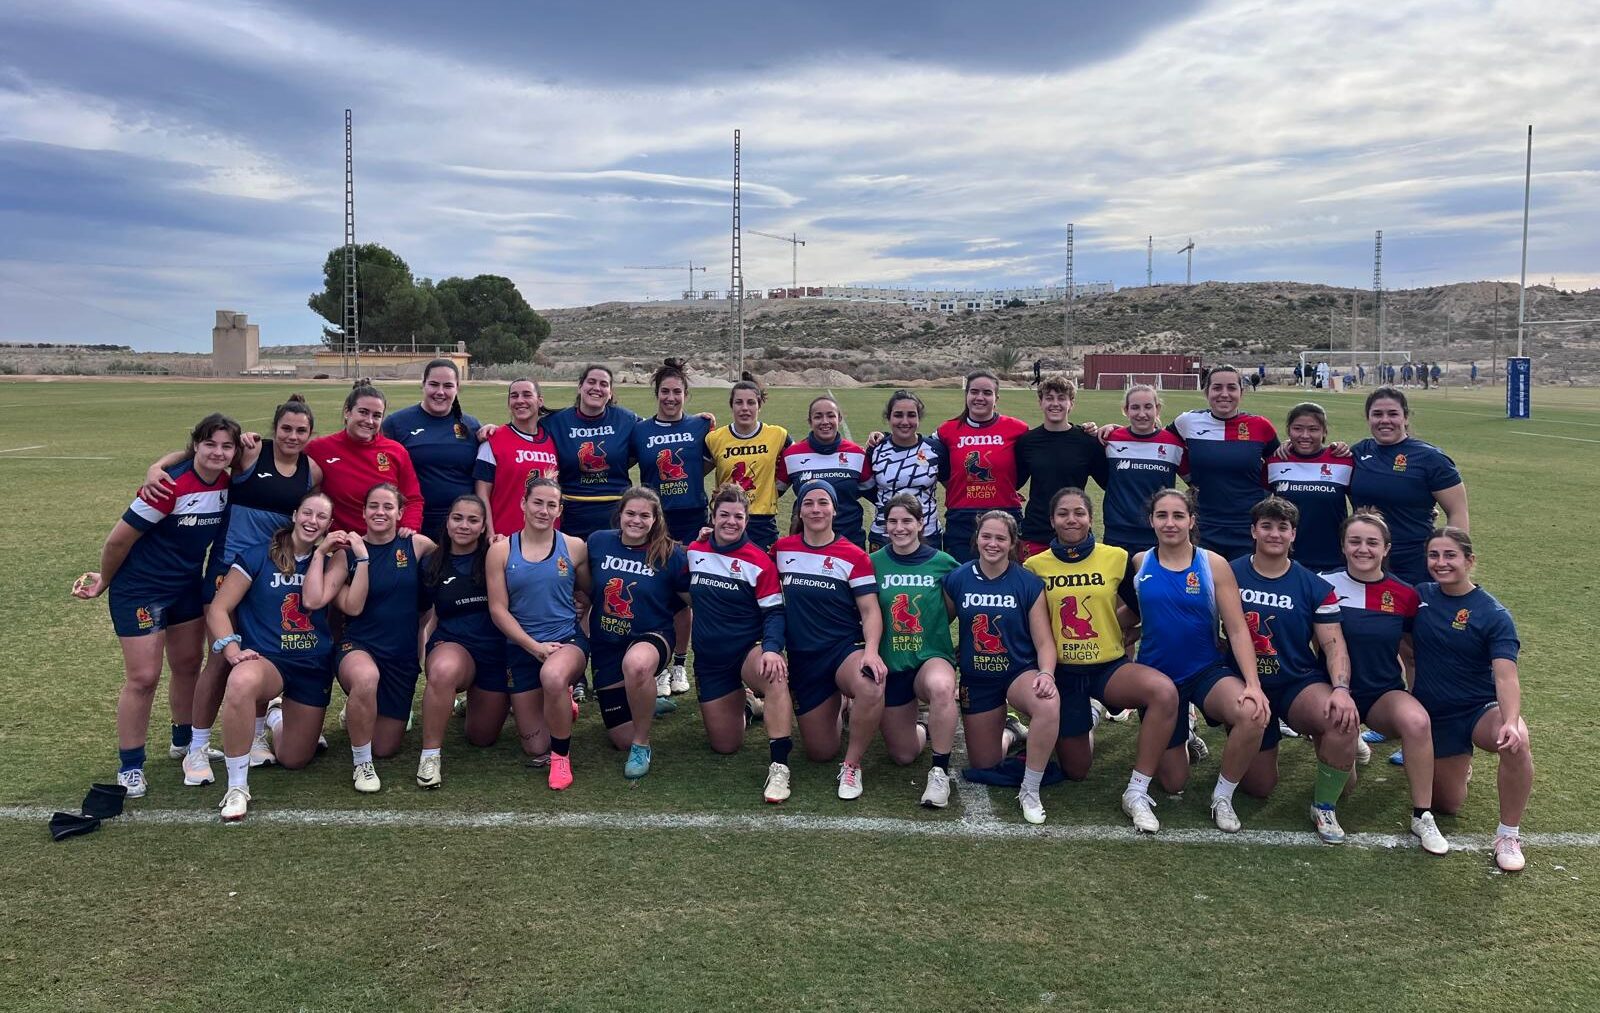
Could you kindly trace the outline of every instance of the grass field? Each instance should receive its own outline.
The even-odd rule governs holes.
[[[290,389],[305,390],[325,432],[336,426],[342,389],[320,384],[0,381],[0,603],[13,644],[0,671],[0,897],[0,1008],[383,1009],[1279,1009],[1316,1004],[1347,1010],[1600,1009],[1600,822],[1586,805],[1600,784],[1592,754],[1600,719],[1592,656],[1597,554],[1581,528],[1600,488],[1600,400],[1590,391],[1538,388],[1533,421],[1507,423],[1499,391],[1416,393],[1417,431],[1456,458],[1468,486],[1482,582],[1514,611],[1524,641],[1523,686],[1538,768],[1525,873],[1498,875],[1484,850],[1495,822],[1492,758],[1481,757],[1467,809],[1440,825],[1462,851],[1440,860],[1393,844],[1409,816],[1402,771],[1377,760],[1339,811],[1356,847],[1309,848],[1304,814],[1314,767],[1305,743],[1285,743],[1282,783],[1270,801],[1239,800],[1249,836],[1225,842],[1203,831],[1215,760],[1202,765],[1184,798],[1158,797],[1162,837],[1137,841],[1116,806],[1133,748],[1131,726],[1104,729],[1088,782],[1045,789],[1050,822],[1042,833],[1022,825],[1010,793],[968,788],[944,814],[916,808],[926,762],[895,769],[876,746],[867,757],[865,797],[849,805],[833,798],[834,767],[795,760],[795,796],[778,814],[760,805],[765,738],[755,729],[740,756],[710,755],[691,702],[657,725],[652,775],[630,786],[588,707],[574,737],[575,788],[555,796],[510,742],[477,751],[450,730],[443,791],[415,790],[416,733],[398,758],[379,762],[386,789],[371,798],[350,791],[346,736],[330,726],[333,751],[303,772],[257,771],[251,821],[225,828],[211,820],[221,788],[183,789],[176,761],[151,759],[152,790],[135,815],[86,838],[51,845],[40,811],[75,807],[88,783],[115,772],[113,713],[121,663],[103,604],[70,601],[70,581],[89,567],[149,460],[176,445],[200,414],[219,407],[257,429]],[[886,390],[837,391],[857,439],[878,421]],[[1364,436],[1357,395],[1327,395],[1336,439]],[[765,418],[800,431],[809,391],[777,390]],[[500,390],[469,385],[464,405],[487,422],[504,419]],[[1085,393],[1074,419],[1115,418],[1118,394]],[[1261,391],[1245,404],[1280,422],[1296,392]],[[1001,410],[1036,420],[1031,392],[1006,390]],[[926,393],[933,418],[955,414],[958,391]],[[1197,394],[1169,394],[1166,416],[1201,403]],[[149,741],[164,742],[167,712],[159,699]],[[698,405],[727,415],[720,392],[703,391]],[[648,411],[647,391],[629,388],[623,402]],[[391,408],[411,403],[411,388],[391,385]]]

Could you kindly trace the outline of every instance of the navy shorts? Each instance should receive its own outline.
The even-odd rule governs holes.
[[[1073,738],[1088,734],[1093,729],[1092,698],[1104,701],[1105,689],[1112,676],[1123,667],[1132,664],[1125,657],[1107,662],[1056,666],[1054,676],[1060,701],[1060,726],[1058,734],[1059,738]]]
[[[1288,714],[1298,696],[1308,687],[1319,684],[1330,685],[1328,675],[1319,674],[1270,687],[1263,685],[1270,709],[1267,726],[1264,732],[1260,749],[1264,751],[1276,748],[1281,738],[1278,720],[1288,722]]]
[[[499,677],[486,680],[480,671],[474,682],[475,687],[485,691],[514,694],[542,690],[541,676],[543,663],[516,644],[507,644],[507,666],[503,673],[495,673]],[[586,656],[591,652],[588,638],[580,633],[559,642],[576,645]]]
[[[1479,720],[1491,709],[1499,706],[1497,701],[1475,706],[1467,710],[1445,715],[1430,715],[1435,759],[1472,753],[1474,749],[1473,732]]]
[[[220,589],[231,567],[223,562],[221,549],[215,549],[209,558],[202,588],[202,605],[208,605],[213,601],[216,594]]]
[[[999,675],[986,674],[974,676],[962,672],[958,690],[958,704],[963,715],[981,714],[1007,706],[1007,694],[1011,685],[1022,673]]]
[[[327,656],[311,660],[301,659],[274,658],[263,655],[277,670],[283,682],[282,697],[299,704],[324,710],[330,705],[334,673]]]
[[[976,533],[978,518],[988,510],[959,509],[946,511],[945,523],[944,551],[960,562],[970,561],[974,556],[972,544]],[[1021,524],[1021,509],[1007,508],[1003,511],[1011,515]]]
[[[778,532],[774,515],[749,515],[747,522],[746,533],[751,542],[758,546],[765,552],[770,552],[778,537]]]
[[[693,666],[697,699],[701,704],[727,696],[743,688],[742,669],[748,650],[729,657],[714,656],[696,649]]]
[[[701,530],[706,526],[706,508],[694,508],[664,511],[664,519],[670,536],[675,540],[686,545],[699,539]]]
[[[1352,690],[1352,697],[1357,707],[1361,721],[1365,724],[1370,709],[1387,693],[1395,691],[1406,692],[1406,687],[1403,682],[1397,679],[1391,685],[1373,689],[1368,689],[1364,687],[1359,691]]]
[[[623,682],[622,664],[626,654],[637,644],[644,643],[654,648],[657,653],[657,661],[654,674],[659,675],[669,664],[672,653],[668,635],[658,632],[638,634],[625,641],[605,640],[594,640],[591,655],[594,685],[597,690]]]
[[[860,642],[845,642],[817,652],[795,650],[792,646],[788,649],[789,667],[789,683],[797,713],[802,715],[825,703],[832,696],[839,692],[836,677],[839,668],[852,653],[863,648]]]
[[[377,690],[377,712],[379,716],[403,721],[410,718],[416,685],[420,672],[416,655],[386,655],[371,649],[358,642],[346,640],[340,643],[335,652],[333,667],[336,673],[347,656],[357,652],[366,653],[372,658],[379,671],[379,680]]]
[[[145,587],[122,588],[114,584],[108,591],[109,612],[116,635],[120,637],[137,637],[149,635],[201,618],[204,611],[204,578],[197,576],[181,585],[156,589]]]
[[[1199,708],[1208,725],[1215,728],[1222,723],[1205,712],[1204,702],[1211,692],[1222,679],[1229,677],[1243,678],[1225,662],[1216,662],[1202,669],[1199,673],[1177,686],[1179,697],[1179,715],[1167,748],[1183,746],[1187,741],[1191,732],[1191,721],[1190,708],[1191,704]]]
[[[586,540],[593,532],[614,527],[613,517],[618,507],[619,500],[589,501],[563,498],[560,529],[563,533]]]
[[[507,667],[507,656],[506,645],[503,640],[493,645],[479,643],[471,644],[440,634],[436,631],[428,640],[426,646],[426,654],[431,655],[435,648],[442,644],[455,644],[467,651],[474,664],[474,682],[482,674],[487,673],[492,677],[497,675],[503,677]]]
[[[916,676],[920,670],[920,666],[916,669],[889,672],[884,684],[885,694],[884,707],[896,707],[915,702],[917,698],[914,685]]]

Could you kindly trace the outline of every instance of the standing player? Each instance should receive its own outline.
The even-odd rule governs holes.
[[[685,363],[682,359],[669,358],[651,375],[658,406],[655,416],[641,421],[633,431],[632,456],[639,462],[640,484],[657,492],[671,539],[685,546],[697,540],[706,523],[707,494],[705,488],[706,465],[709,459],[707,438],[716,420],[684,413],[690,395]],[[662,671],[657,687],[657,696],[686,693],[690,687],[686,666],[693,617],[689,609],[679,609],[675,617],[671,663]]]
[[[1384,561],[1390,547],[1390,531],[1379,513],[1362,509],[1344,520],[1340,530],[1346,566],[1322,575],[1338,593],[1341,626],[1351,664],[1351,689],[1362,723],[1387,736],[1399,736],[1406,755],[1405,769],[1413,803],[1411,830],[1428,853],[1443,855],[1450,850],[1431,813],[1435,764],[1430,720],[1427,711],[1407,689],[1400,656],[1411,657],[1411,630],[1419,607],[1415,589],[1384,571]]]
[[[423,501],[416,473],[406,448],[379,432],[386,410],[386,397],[366,379],[356,380],[344,403],[342,431],[316,438],[307,445],[306,454],[322,469],[322,487],[334,504],[333,529],[365,534],[364,520],[367,492],[379,484],[394,484],[407,506],[399,519],[399,529],[408,534],[420,530],[423,516]]]
[[[143,770],[150,711],[165,655],[170,670],[169,701],[172,717],[171,756],[182,759],[191,740],[192,702],[204,647],[203,608],[206,558],[220,532],[228,501],[230,468],[238,447],[240,428],[231,418],[215,412],[201,420],[189,435],[192,460],[174,467],[174,494],[156,502],[138,496],[113,528],[101,549],[100,570],[83,573],[72,585],[73,596],[91,600],[110,589],[110,614],[123,654],[125,679],[118,698],[119,781],[133,799],[145,796],[147,786]]]
[[[913,762],[925,744],[932,743],[933,758],[921,804],[931,808],[945,808],[951,791],[949,766],[957,719],[954,649],[949,632],[951,620],[943,594],[943,578],[959,565],[952,557],[921,540],[923,525],[921,500],[913,493],[900,493],[886,503],[883,520],[889,544],[870,555],[879,584],[879,604],[887,623],[883,657],[888,668],[881,728],[887,751],[892,761],[903,765]],[[917,722],[918,700],[928,705],[927,726]]]
[[[1519,827],[1532,787],[1534,771],[1527,726],[1522,717],[1518,658],[1520,643],[1513,619],[1504,606],[1471,579],[1476,560],[1468,533],[1448,526],[1433,533],[1425,548],[1431,581],[1418,586],[1419,608],[1413,631],[1416,669],[1414,692],[1431,717],[1435,758],[1433,802],[1444,814],[1456,814],[1466,800],[1474,748],[1498,754],[1497,790],[1500,814],[1494,844],[1495,861],[1502,871],[1519,871],[1525,866]]]
[[[507,667],[505,641],[490,616],[487,593],[488,509],[479,496],[459,496],[450,504],[445,523],[446,542],[430,556],[422,572],[421,593],[436,622],[426,646],[421,752],[416,779],[418,786],[430,790],[442,786],[442,745],[457,693],[469,692],[465,732],[469,741],[494,738],[506,715],[498,710],[499,725],[485,731],[483,699],[470,691],[480,671],[489,681],[502,680]]]
[[[1243,384],[1239,368],[1225,364],[1212,367],[1206,375],[1207,408],[1182,412],[1167,428],[1185,442],[1190,481],[1198,497],[1200,545],[1231,560],[1252,552],[1250,508],[1267,495],[1262,482],[1262,465],[1277,449],[1280,443],[1272,424],[1263,417],[1242,412]]]
[[[1442,450],[1409,434],[1410,409],[1405,393],[1391,386],[1374,389],[1366,398],[1365,413],[1371,436],[1353,446],[1354,468],[1349,492],[1352,505],[1378,508],[1389,524],[1395,541],[1388,565],[1395,575],[1414,585],[1428,579],[1424,545],[1433,529],[1436,505],[1444,510],[1447,526],[1469,529],[1468,498],[1462,478],[1453,461]]]
[[[922,521],[922,542],[938,550],[943,543],[938,513],[938,477],[944,449],[936,436],[922,435],[919,430],[925,408],[920,398],[910,391],[902,389],[892,393],[884,412],[888,428],[886,440],[871,442],[867,463],[873,477],[873,488],[876,496],[875,513],[868,535],[868,545],[875,551],[888,543],[885,527],[885,512],[890,501],[901,494],[910,494],[918,499]]]
[[[463,413],[459,400],[459,373],[456,364],[448,358],[435,358],[423,368],[422,397],[418,404],[403,408],[383,419],[381,433],[405,447],[417,475],[423,504],[422,533],[437,542],[442,542],[445,518],[456,497],[473,493],[474,467],[479,448],[480,424],[475,417]]]
[[[715,481],[718,486],[731,483],[743,490],[749,499],[748,538],[766,552],[778,538],[775,516],[778,497],[777,470],[781,454],[791,443],[787,429],[760,421],[760,412],[765,400],[765,390],[748,374],[731,388],[729,401],[732,417],[729,425],[712,431],[707,438],[707,447],[715,469]]]
[[[965,376],[965,413],[938,426],[937,434],[948,454],[940,460],[940,479],[946,483],[945,550],[960,562],[974,558],[973,542],[978,518],[989,510],[1000,509],[1021,520],[1015,452],[1017,442],[1029,427],[1017,418],[997,414],[999,378],[989,370],[977,370]]]
[[[769,741],[769,768],[762,798],[769,803],[781,803],[789,798],[792,707],[785,658],[785,611],[775,561],[746,536],[749,505],[744,489],[730,483],[719,488],[711,499],[711,533],[687,547],[691,594],[694,605],[695,679],[702,719],[711,749],[720,754],[731,754],[741,748],[747,721],[742,687],[765,697],[765,726]]]
[[[1250,509],[1255,552],[1232,561],[1232,566],[1272,718],[1263,734],[1261,748],[1241,786],[1247,793],[1264,799],[1277,784],[1278,719],[1302,734],[1313,736],[1318,762],[1310,816],[1319,838],[1326,844],[1342,844],[1345,835],[1337,820],[1336,807],[1354,765],[1359,717],[1351,692],[1349,659],[1340,629],[1341,607],[1332,585],[1290,558],[1298,521],[1298,509],[1279,497],[1268,497]]]
[[[436,548],[431,540],[421,535],[400,535],[397,530],[407,501],[391,483],[375,485],[366,495],[363,542],[346,550],[349,581],[337,597],[338,608],[347,618],[335,655],[335,672],[348,697],[345,722],[351,741],[354,786],[358,792],[373,793],[382,787],[372,760],[389,757],[398,752],[409,721],[418,673],[419,586],[423,559]]]
[[[499,697],[492,703],[501,718],[492,728],[496,735],[508,708],[515,712],[524,752],[537,761],[549,749],[548,785],[553,791],[571,787],[570,738],[576,708],[569,690],[584,677],[589,645],[579,628],[576,590],[589,584],[587,549],[582,540],[555,529],[563,505],[559,485],[550,478],[530,476],[526,483],[523,502],[525,521],[522,530],[491,546],[486,561],[489,602],[494,622],[507,639],[508,666],[503,679],[488,683],[480,672],[475,688]]]
[[[1057,756],[1069,780],[1086,778],[1093,756],[1092,698],[1115,710],[1138,708],[1142,713],[1134,766],[1121,800],[1123,810],[1140,832],[1155,833],[1160,829],[1148,790],[1165,750],[1184,744],[1189,736],[1187,716],[1179,729],[1178,693],[1172,680],[1156,669],[1129,660],[1124,645],[1124,631],[1118,619],[1118,599],[1137,609],[1134,573],[1127,550],[1095,542],[1092,505],[1082,489],[1068,487],[1055,493],[1048,504],[1055,537],[1047,549],[1026,559],[1025,568],[1044,582],[1046,607],[1057,650],[1054,674],[1060,705]]]
[[[1055,644],[1047,614],[1044,583],[1018,563],[1019,533],[1016,518],[1009,512],[994,509],[978,519],[975,537],[977,558],[956,567],[942,582],[948,608],[958,624],[961,680],[959,699],[969,757],[975,769],[997,766],[1004,758],[1002,735],[1007,705],[1030,717],[1024,775],[1018,798],[1026,822],[1041,825],[1047,817],[1040,796],[1043,775],[1055,748],[1060,715],[1056,685],[1050,673],[1055,665]]]
[[[1017,485],[1028,485],[1028,497],[1021,524],[1022,559],[1047,550],[1054,535],[1051,506],[1057,492],[1065,488],[1087,489],[1090,477],[1104,490],[1107,483],[1107,454],[1099,439],[1069,422],[1069,417],[1075,400],[1076,386],[1066,375],[1058,372],[1045,375],[1038,385],[1038,397],[1044,422],[1021,436],[1016,443]]]
[[[628,750],[623,776],[633,781],[648,774],[653,756],[650,741],[658,676],[669,667],[674,613],[681,608],[689,588],[687,556],[668,531],[660,499],[650,488],[634,487],[624,494],[618,506],[618,529],[597,531],[588,539],[590,617],[594,682],[602,719],[614,747]]]
[[[1153,618],[1143,630],[1138,653],[1141,662],[1165,674],[1178,687],[1180,719],[1159,766],[1161,787],[1173,795],[1184,790],[1191,760],[1176,732],[1187,725],[1191,702],[1209,723],[1226,725],[1229,730],[1210,804],[1211,815],[1220,831],[1237,833],[1242,827],[1232,803],[1235,792],[1257,755],[1271,711],[1257,674],[1257,659],[1239,599],[1237,584],[1227,560],[1195,545],[1196,514],[1192,493],[1169,488],[1153,495],[1147,510],[1157,546],[1134,557],[1139,613]],[[1219,626],[1226,631],[1236,669],[1227,666],[1217,636]]]
[[[850,697],[849,740],[838,776],[838,797],[849,800],[860,797],[863,790],[861,761],[881,722],[887,668],[880,654],[883,625],[873,567],[865,551],[833,531],[837,495],[829,483],[816,479],[797,488],[799,532],[778,540],[773,549],[783,589],[791,690],[808,760],[825,761],[839,754],[841,695]]]
[[[1107,464],[1104,504],[1105,543],[1135,552],[1153,548],[1156,540],[1147,514],[1151,497],[1163,489],[1176,488],[1178,477],[1188,477],[1187,450],[1179,437],[1161,425],[1160,412],[1162,401],[1153,386],[1140,384],[1125,390],[1123,411],[1128,423],[1104,429]]]
[[[632,457],[631,437],[640,417],[613,401],[613,372],[604,365],[589,365],[582,370],[575,403],[548,416],[544,421],[557,447],[563,504],[561,512],[563,531],[581,540],[593,533],[608,526],[622,493],[630,487],[629,471]]]
[[[331,519],[331,501],[321,492],[306,494],[286,526],[237,557],[206,613],[215,653],[230,667],[222,716],[228,786],[220,805],[223,821],[244,819],[251,799],[248,780],[257,708],[280,696],[282,701],[269,712],[277,761],[290,770],[304,767],[316,754],[326,709],[331,699],[333,639],[329,628],[327,607],[346,581],[347,569],[326,563],[331,554],[347,547],[361,556],[360,537],[341,532],[326,537]]]
[[[825,481],[834,489],[837,507],[833,530],[859,547],[865,548],[864,515],[861,500],[872,488],[873,478],[863,447],[841,436],[842,411],[832,396],[821,396],[813,399],[808,408],[809,432],[806,437],[784,449],[777,464],[776,479],[780,494],[792,485],[802,485],[812,481]]]
[[[507,401],[510,418],[508,425],[495,427],[491,435],[479,445],[473,475],[476,495],[490,505],[493,535],[508,537],[521,529],[524,523],[522,504],[524,486],[530,476],[557,478],[559,468],[556,445],[548,429],[541,425],[542,394],[536,380],[518,377],[508,388]]]
[[[1286,447],[1263,465],[1265,481],[1272,494],[1293,503],[1299,511],[1300,520],[1294,547],[1295,560],[1318,572],[1334,570],[1344,563],[1340,542],[1353,466],[1348,450],[1342,456],[1327,445],[1328,419],[1321,405],[1305,401],[1289,409],[1286,426],[1289,439]]]

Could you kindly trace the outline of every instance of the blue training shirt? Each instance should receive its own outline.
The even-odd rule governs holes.
[[[1188,479],[1197,488],[1199,530],[1202,541],[1244,546],[1251,544],[1249,508],[1268,495],[1262,481],[1262,463],[1276,451],[1280,442],[1270,421],[1260,416],[1242,413],[1228,419],[1217,419],[1207,408],[1182,412],[1167,428],[1183,440],[1187,449]]]
[[[575,599],[576,569],[563,535],[559,531],[554,533],[551,552],[542,559],[530,560],[524,557],[521,532],[512,533],[505,568],[505,579],[508,596],[508,609],[523,630],[534,640],[542,643],[568,640],[576,635],[577,608]]]
[[[700,416],[686,416],[670,423],[655,417],[640,419],[633,429],[631,439],[631,454],[638,461],[640,484],[655,490],[661,499],[664,511],[704,510],[708,502],[705,483],[707,453],[706,438],[712,427],[710,421]]]
[[[1288,572],[1277,578],[1262,577],[1251,564],[1251,556],[1242,556],[1230,564],[1239,586],[1240,598],[1256,654],[1258,674],[1263,687],[1272,688],[1326,673],[1325,663],[1313,644],[1315,624],[1340,623],[1341,613],[1337,595],[1331,583],[1291,559]]]
[[[332,653],[333,643],[328,620],[328,607],[308,611],[302,606],[301,591],[309,565],[324,565],[315,552],[296,558],[294,574],[284,575],[269,557],[268,546],[263,543],[247,549],[232,561],[232,568],[249,577],[252,583],[234,612],[235,626],[242,640],[242,646],[255,651],[275,664],[285,663],[326,667]]]
[[[760,643],[764,652],[783,653],[786,641],[786,613],[775,561],[743,535],[734,544],[720,545],[712,537],[694,542],[687,549],[693,610],[692,627],[696,664],[727,665],[741,663],[753,645]]]
[[[1434,493],[1458,485],[1463,481],[1454,461],[1436,447],[1410,436],[1387,447],[1368,437],[1352,447],[1354,467],[1349,494],[1353,507],[1372,506],[1382,511],[1392,533],[1392,545],[1388,564],[1396,575],[1414,584],[1428,581],[1425,557],[1426,541],[1434,527],[1435,505]]]
[[[674,544],[664,565],[657,567],[647,562],[647,546],[626,546],[618,530],[601,530],[588,538],[589,565],[592,578],[590,634],[597,649],[606,642],[624,645],[631,639],[651,633],[661,634],[672,642],[675,605],[689,586],[687,554],[681,545]]]
[[[214,562],[230,562],[249,548],[267,543],[278,529],[288,523],[300,501],[312,486],[311,459],[302,452],[293,475],[285,476],[277,471],[272,441],[263,441],[255,466],[231,479],[228,510],[224,523],[223,558]]]
[[[419,611],[420,562],[410,536],[379,545],[368,544],[369,563],[363,564],[368,567],[368,590],[362,613],[349,618],[344,630],[343,639],[384,658],[416,658],[418,652],[417,635]]]
[[[1387,573],[1378,580],[1370,583],[1356,579],[1342,568],[1322,575],[1334,588],[1340,608],[1340,623],[1351,665],[1351,691],[1356,696],[1373,696],[1395,689],[1404,689],[1403,670],[1398,658],[1402,637],[1411,632],[1418,607],[1418,596],[1410,585]]]
[[[475,658],[492,658],[504,650],[504,636],[495,625],[489,610],[485,577],[474,577],[474,553],[455,554],[445,545],[434,551],[447,553],[449,568],[437,584],[422,584],[422,609],[432,608],[437,621],[433,636],[441,641],[460,644]]]
[[[563,496],[578,499],[602,500],[619,498],[630,485],[629,473],[632,457],[632,432],[640,420],[638,415],[625,407],[609,404],[599,417],[584,416],[575,405],[556,411],[541,421],[541,426],[549,432],[556,445],[559,466],[558,479]]]
[[[442,417],[432,416],[419,403],[398,410],[383,419],[382,433],[405,447],[411,459],[424,501],[423,531],[433,533],[440,531],[447,516],[450,503],[458,496],[474,492],[473,474],[478,452],[477,435],[481,424],[473,416],[448,414]]]
[[[1477,586],[1463,596],[1446,595],[1435,581],[1417,586],[1418,609],[1413,628],[1416,673],[1414,693],[1431,715],[1446,716],[1467,713],[1497,700],[1492,664],[1497,658],[1517,662],[1521,644],[1510,612],[1488,592]]]
[[[137,496],[122,516],[122,520],[141,533],[112,579],[112,585],[122,591],[151,589],[165,592],[174,586],[201,579],[207,554],[222,532],[229,499],[230,476],[225,469],[209,484],[196,472],[190,459],[169,470],[175,484],[174,493],[156,503]]]
[[[1271,459],[1264,466],[1265,482],[1274,494],[1294,504],[1300,512],[1292,556],[1307,567],[1320,572],[1340,568],[1344,562],[1338,531],[1346,515],[1346,500],[1353,470],[1352,458],[1337,458],[1330,449],[1325,448],[1314,455],[1302,456],[1291,449],[1287,460]]]
[[[785,600],[786,640],[790,651],[817,654],[862,641],[864,635],[856,598],[867,595],[876,596],[878,589],[875,571],[866,551],[840,535],[821,548],[806,544],[803,533],[779,538],[773,548]]]
[[[944,577],[944,590],[954,604],[954,617],[958,625],[958,660],[962,678],[1002,679],[1008,681],[1037,666],[1038,660],[1029,623],[1029,613],[1034,604],[1045,592],[1044,580],[1013,561],[1003,574],[992,580],[984,575],[977,559],[963,564]]]

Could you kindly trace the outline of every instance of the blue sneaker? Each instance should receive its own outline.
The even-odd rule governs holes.
[[[630,746],[628,757],[624,767],[624,775],[627,779],[636,780],[644,777],[649,771],[651,763],[652,751],[650,747],[635,744]]]
[[[1397,748],[1388,758],[1388,763],[1398,766],[1404,766],[1403,750]]]
[[[1366,729],[1361,734],[1361,739],[1369,744],[1378,744],[1387,741],[1386,737],[1383,733],[1370,729]]]
[[[678,708],[677,702],[666,696],[658,696],[655,701],[654,708],[654,716],[658,717],[675,712]]]

